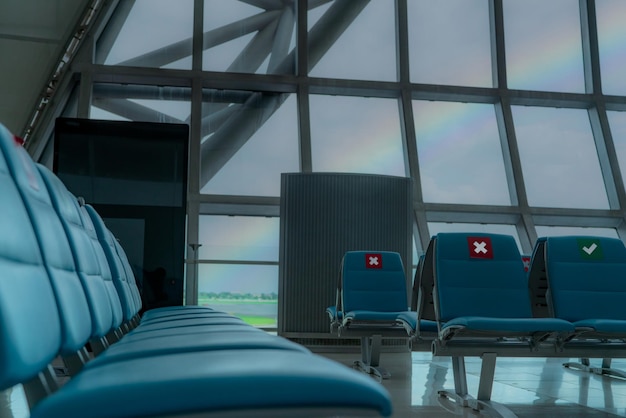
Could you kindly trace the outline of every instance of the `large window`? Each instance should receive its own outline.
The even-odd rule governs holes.
[[[609,207],[607,195],[587,111],[582,109],[564,109],[529,107],[521,107],[515,106],[513,112],[523,171],[529,203],[534,206],[553,207],[606,209]]]
[[[508,83],[510,88],[519,89],[567,92],[585,92],[579,7],[578,0],[503,0]]]
[[[71,78],[57,84],[73,88],[66,98],[47,98],[49,110],[37,120],[50,121],[60,114],[105,119],[183,123],[190,125],[188,242],[201,243],[197,282],[201,303],[224,303],[225,294],[241,306],[261,306],[275,313],[249,314],[276,322],[276,305],[272,298],[278,287],[281,174],[293,172],[331,172],[385,175],[413,178],[414,258],[425,249],[429,237],[438,231],[470,229],[515,235],[522,253],[531,253],[536,236],[580,232],[622,236],[626,217],[624,181],[626,174],[626,29],[626,3],[622,0],[501,0],[410,0],[406,1],[298,0],[138,0],[131,2],[109,2],[117,9],[104,12],[93,32],[97,47],[76,54],[69,71]],[[32,144],[32,149],[46,148],[40,159],[51,158],[52,147]],[[187,269],[186,278],[195,285],[195,269]]]
[[[201,193],[267,196],[280,196],[280,174],[284,172],[299,172],[297,117],[296,118],[295,95],[280,95],[246,91],[229,91],[205,90],[202,110],[201,175]]]
[[[511,203],[495,111],[493,105],[424,101],[417,101],[413,103],[418,154],[424,202],[510,205]]]
[[[256,326],[276,328],[278,292],[278,246],[279,224],[278,218],[231,216],[201,216],[199,226],[199,241],[200,245],[198,253],[198,303],[207,306],[236,315]]]
[[[409,42],[411,81],[418,83],[426,83],[465,86],[489,87],[493,86],[492,77],[489,12],[489,0],[465,2],[456,0],[413,0],[408,2]]]
[[[330,171],[405,176],[405,171],[400,123],[398,111],[398,104],[396,100],[353,97],[329,96],[314,95],[310,97],[312,149],[312,162],[314,171]]]

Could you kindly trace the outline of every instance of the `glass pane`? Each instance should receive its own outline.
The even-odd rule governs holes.
[[[621,174],[624,181],[626,181],[626,112],[607,111],[607,115],[609,122],[612,137],[620,167]]]
[[[288,56],[295,46],[295,8],[292,1],[276,2],[255,2],[258,8],[242,1],[222,0],[205,0],[204,13],[204,40],[203,69],[211,71],[223,71],[247,73],[284,73],[293,69],[294,55]]]
[[[203,215],[199,216],[199,241],[202,245],[198,251],[198,259],[203,260],[226,260],[249,261],[271,261],[278,262],[279,246],[279,218],[239,216],[224,216]]]
[[[113,39],[112,47],[106,46],[104,42],[100,42],[97,47],[98,62],[110,65],[121,65],[181,69],[191,69],[193,14],[193,0],[179,0],[174,3],[169,0],[135,0],[127,17],[119,19],[113,18],[113,22],[124,19],[121,29],[115,24],[110,24],[106,29],[105,39]],[[118,13],[122,13],[124,8],[119,8]]]
[[[626,25],[623,24],[626,20],[626,3],[622,0],[596,0],[596,8],[598,32],[600,62],[602,82],[602,89],[605,94],[622,95],[626,95],[626,80],[623,75],[626,71]]]
[[[204,90],[205,101],[203,105],[201,176],[201,194],[229,194],[263,196],[280,196],[281,172],[299,172],[299,153],[296,104],[295,95],[277,95],[240,91],[224,91]]]
[[[115,113],[109,112],[105,110],[95,106],[91,106],[90,111],[90,119],[103,120],[111,120],[124,121],[128,121],[129,119]]]
[[[210,264],[198,264],[198,303],[239,317],[255,326],[276,328],[277,324],[278,278],[278,266],[256,265]]]
[[[577,227],[555,226],[544,226],[536,225],[535,227],[538,237],[555,236],[582,235],[580,236],[600,236],[604,237],[619,238],[616,229],[612,228],[586,227]]]
[[[503,0],[508,85],[510,88],[519,89],[585,93],[579,8],[579,0]]]
[[[150,122],[179,123],[189,123],[191,104],[190,106],[191,89],[178,87],[143,86],[123,84],[95,84],[93,91],[93,102],[91,114],[91,119],[120,120],[126,120]]]
[[[519,238],[516,227],[514,225],[500,224],[490,224],[458,223],[429,222],[428,225],[431,237],[441,232],[467,232],[488,233],[508,235],[513,236],[515,239],[519,249],[522,251],[522,247]]]
[[[408,22],[411,81],[419,83],[489,87],[493,86],[492,77],[489,12],[489,0],[483,0],[467,2],[455,0],[413,0],[408,2]]]
[[[397,100],[387,99],[312,95],[310,99],[312,158],[313,171],[324,172],[345,172],[405,176],[404,155],[399,119]]]
[[[309,40],[309,74],[314,77],[322,77],[384,81],[393,81],[397,80],[396,63],[395,7],[387,0],[373,0],[369,2],[334,2],[319,19],[317,10],[314,17],[310,17]],[[344,23],[347,27],[335,42],[328,34]],[[338,20],[336,8],[349,11],[341,11],[342,16]],[[356,13],[353,22],[349,19]]]
[[[609,209],[609,204],[587,111],[582,109],[562,109],[514,106],[512,109],[525,185],[530,206],[574,208]]]
[[[511,205],[499,134],[495,116],[495,110],[492,105],[446,102],[414,101],[413,106],[422,189],[424,201],[443,203],[484,204]]]

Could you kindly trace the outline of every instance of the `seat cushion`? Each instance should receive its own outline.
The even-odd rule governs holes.
[[[521,333],[546,332],[573,332],[575,329],[574,325],[570,322],[554,318],[514,318],[510,319],[483,317],[460,317],[452,319],[444,324],[441,329],[462,326],[468,330],[477,331],[485,331]]]
[[[338,411],[342,408],[364,408],[388,417],[392,412],[391,398],[386,389],[372,378],[326,358],[297,351],[265,349],[248,350],[225,350],[162,356],[115,362],[111,364],[84,370],[65,384],[59,391],[38,403],[31,412],[31,418],[84,418],[87,410],[91,418],[118,418],[125,417],[182,415],[203,412],[249,411],[251,417],[265,408],[332,408]]]

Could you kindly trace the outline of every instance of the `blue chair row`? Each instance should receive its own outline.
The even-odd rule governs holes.
[[[494,416],[515,416],[507,408],[491,401],[491,390],[497,357],[626,357],[626,314],[620,306],[626,294],[626,248],[620,240],[594,237],[552,237],[542,240],[545,251],[542,257],[534,257],[529,268],[531,272],[544,270],[548,285],[544,296],[552,315],[535,317],[532,301],[536,298],[535,280],[530,280],[513,237],[499,234],[469,233],[441,233],[431,239],[433,268],[432,275],[432,297],[438,333],[432,344],[433,356],[451,356],[455,383],[454,391],[440,391],[440,395],[455,408],[468,406],[477,410],[486,409]],[[482,357],[482,367],[477,396],[468,395],[464,359],[469,356]],[[535,263],[544,262],[543,268]]]
[[[198,416],[206,414],[232,416],[251,413],[257,416],[364,414],[391,416],[391,402],[388,392],[377,382],[335,362],[314,354],[304,347],[282,338],[265,333],[230,315],[204,308],[164,309],[139,319],[140,303],[132,274],[122,249],[92,207],[80,204],[53,173],[32,161],[29,155],[0,124],[0,194],[3,204],[3,215],[0,220],[0,391],[23,384],[31,410],[31,417],[97,417]],[[67,362],[71,377],[61,384],[50,364],[60,357]]]

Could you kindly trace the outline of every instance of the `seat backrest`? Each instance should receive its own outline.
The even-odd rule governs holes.
[[[342,303],[343,313],[355,310],[362,310],[382,312],[399,312],[408,310],[407,281],[403,264],[399,253],[384,251],[350,251],[345,253],[342,262]]]
[[[419,305],[421,305],[420,297],[419,286],[423,272],[424,258],[424,253],[418,257],[418,261],[417,263],[412,285],[410,299],[411,300],[410,307],[410,311],[417,311]]]
[[[75,353],[84,346],[89,339],[92,329],[90,311],[81,280],[78,276],[74,259],[64,228],[58,215],[53,206],[45,184],[31,157],[22,146],[6,135],[0,135],[0,148],[5,158],[10,173],[22,197],[27,212],[41,248],[44,264],[48,272],[57,301],[57,305],[61,316],[62,331],[63,335],[62,341],[61,354],[68,354]]]
[[[54,359],[60,350],[61,342],[61,325],[55,297],[48,274],[44,266],[39,244],[22,198],[10,173],[4,154],[0,151],[0,196],[2,196],[2,205],[0,221],[0,386],[1,391],[34,377]],[[0,123],[0,142],[13,141],[13,135]]]
[[[120,299],[123,315],[123,320],[126,322],[133,318],[139,310],[135,305],[135,301],[126,279],[126,273],[123,267],[115,247],[114,238],[106,226],[103,220],[94,208],[90,204],[85,204],[84,207],[92,222],[96,232],[99,241],[102,247],[111,272],[112,278]]]
[[[435,305],[438,320],[444,322],[457,317],[470,316],[512,318],[524,318],[532,316],[527,283],[527,275],[524,269],[520,253],[514,238],[508,235],[480,233],[438,233],[435,243],[434,283]]]
[[[535,243],[530,259],[530,263],[528,271],[528,283],[532,309],[533,317],[549,317],[553,316],[550,310],[547,299],[548,284],[547,282],[545,260],[545,247],[546,237],[539,237]]]
[[[84,205],[79,205],[81,219],[84,228],[90,238],[93,245],[107,293],[112,308],[113,320],[113,329],[118,328],[124,321],[122,304],[120,296],[114,283],[113,278],[108,261],[103,248],[102,244],[98,238],[96,230],[91,218]]]
[[[141,295],[132,267],[129,261],[126,253],[122,246],[113,233],[109,230],[113,241],[115,245],[115,248],[123,267],[126,274],[126,281],[129,287],[133,298],[135,303],[135,309],[137,313],[141,310],[142,306],[142,302]]]
[[[418,313],[418,318],[434,321],[436,320],[433,291],[434,287],[434,255],[435,237],[432,237],[423,257],[422,264],[419,275],[416,274],[416,282],[414,282],[414,288],[417,288],[417,304],[415,309]]]
[[[587,236],[565,236],[563,237],[548,237],[546,243],[546,270],[548,281],[550,299],[555,317],[573,321],[585,319],[626,319],[626,310],[623,305],[626,298],[626,248],[621,240],[614,238]]]
[[[92,324],[92,338],[99,338],[108,334],[114,328],[112,306],[108,297],[105,283],[92,240],[84,228],[77,199],[65,186],[61,180],[46,167],[40,164],[36,165],[47,187],[54,206],[61,220],[69,240],[70,246],[74,255],[78,274],[82,282],[91,312]]]

